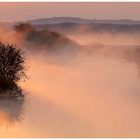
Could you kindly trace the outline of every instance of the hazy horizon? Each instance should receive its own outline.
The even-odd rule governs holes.
[[[97,2],[48,2],[36,2],[38,3],[30,2],[0,2],[0,10],[1,8],[0,16],[0,20],[5,21],[18,21],[42,18],[59,17],[77,17],[87,19],[105,19],[110,20],[110,19],[114,20],[123,19],[140,20],[140,18],[138,14],[140,11],[140,3],[134,2],[128,3],[130,2],[101,2],[103,3]]]

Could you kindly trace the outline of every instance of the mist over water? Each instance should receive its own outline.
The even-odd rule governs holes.
[[[23,44],[18,46],[26,50],[28,57],[28,67],[27,74],[29,78],[24,82],[20,83],[21,87],[29,94],[28,103],[23,120],[22,120],[10,129],[0,128],[0,137],[76,137],[135,137],[140,136],[140,112],[139,108],[140,104],[140,85],[139,62],[140,55],[139,54],[139,35],[136,33],[132,33],[136,36],[131,37],[131,33],[114,33],[110,35],[109,33],[104,34],[100,33],[95,34],[86,32],[83,34],[72,31],[74,32],[71,34],[65,35],[63,39],[68,37],[69,41],[65,43],[69,48],[55,51],[55,46],[62,47],[58,43],[57,39],[53,40],[53,50],[48,51],[48,41],[38,47],[37,51],[33,51],[32,48],[37,46],[26,39],[26,37],[20,40],[15,37],[10,39],[17,44]],[[7,119],[3,114],[0,120]],[[8,32],[16,34],[16,32],[12,30]],[[69,47],[77,48],[71,50]],[[5,110],[1,109],[4,113]],[[32,45],[30,49],[30,45]]]

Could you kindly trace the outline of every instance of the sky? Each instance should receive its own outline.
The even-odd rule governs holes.
[[[130,2],[97,2],[70,2],[43,2],[45,3],[37,2],[0,2],[0,20],[5,21],[17,21],[33,19],[41,18],[56,17],[63,16],[61,17],[69,16],[74,17],[78,17],[90,19],[127,19],[140,20],[140,2],[134,2],[136,3]]]

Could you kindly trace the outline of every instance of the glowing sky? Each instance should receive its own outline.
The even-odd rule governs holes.
[[[140,4],[139,2],[135,3],[131,2],[127,3],[119,2],[115,3],[115,2],[98,3],[96,2],[88,3],[82,2],[84,3],[72,2],[71,3],[65,2],[61,2],[57,3],[47,2],[43,3],[39,2],[35,3],[31,2],[25,3],[26,2],[19,3],[15,2],[9,3],[1,2],[0,5],[0,20],[10,20],[8,21],[15,20],[19,20],[34,19],[44,17],[64,16],[69,16],[87,18],[92,19],[90,18],[105,19],[129,19],[140,20]]]

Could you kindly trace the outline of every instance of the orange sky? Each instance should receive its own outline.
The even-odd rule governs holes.
[[[19,3],[15,2],[11,3],[7,3],[1,2],[0,5],[0,20],[10,20],[8,21],[15,20],[22,20],[38,18],[43,17],[65,16],[73,16],[87,18],[107,19],[131,19],[140,20],[140,3],[136,3],[130,2],[132,3],[128,3],[116,2],[118,3],[112,2],[100,3],[94,2],[90,3],[70,2],[72,3],[65,2],[61,3],[63,2],[56,3],[48,2],[43,3],[39,2],[35,3],[31,2],[25,3],[26,2]]]

